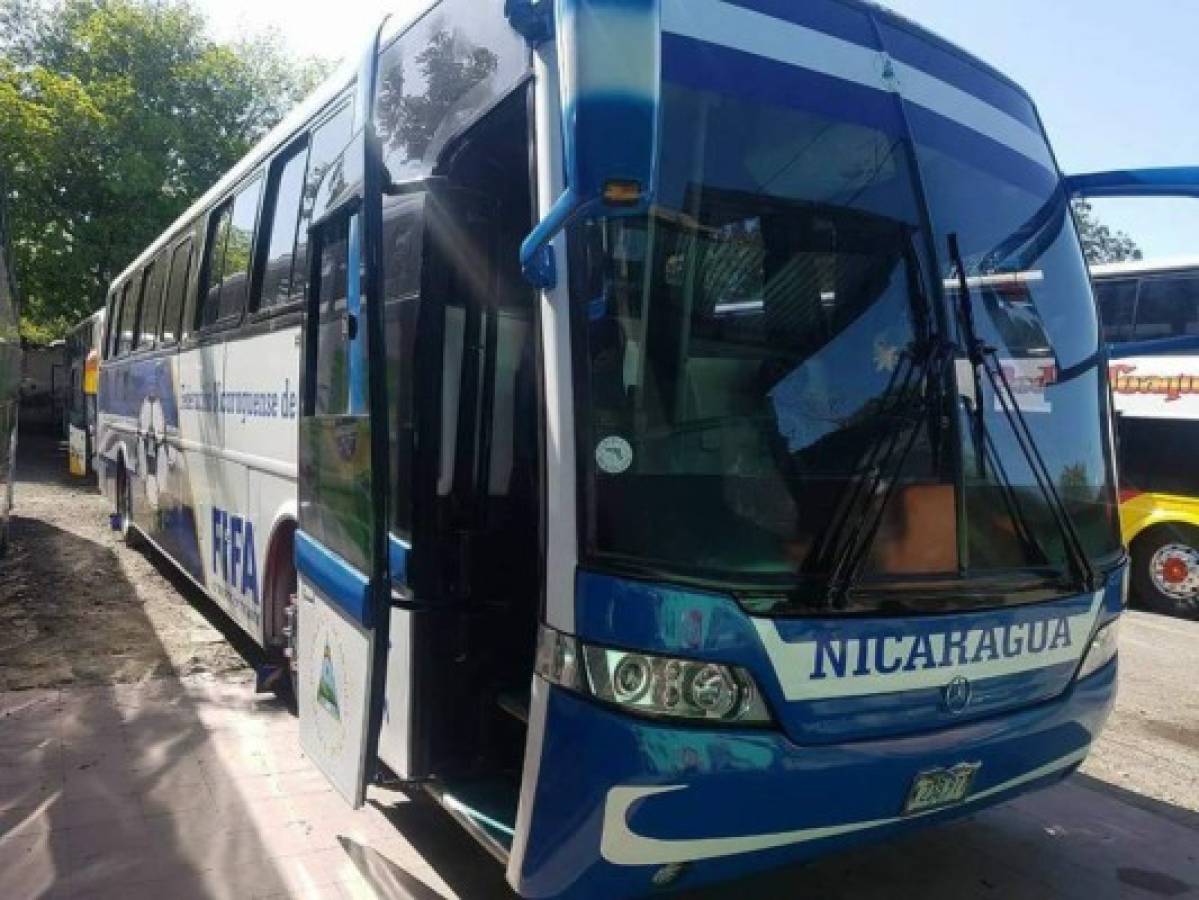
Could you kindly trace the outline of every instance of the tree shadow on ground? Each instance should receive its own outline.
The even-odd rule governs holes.
[[[40,521],[18,517],[13,522],[14,553],[0,572],[0,683],[20,683],[22,667],[38,668],[46,686],[0,693],[0,865],[6,898],[169,895],[178,900],[192,896],[248,896],[249,892],[285,892],[288,882],[271,860],[280,848],[252,801],[245,799],[239,781],[228,772],[221,746],[236,744],[236,733],[223,745],[220,692],[195,692],[171,677],[168,657],[113,549]],[[245,892],[228,884],[232,876],[246,879]]]

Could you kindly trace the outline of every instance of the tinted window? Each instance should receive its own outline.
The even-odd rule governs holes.
[[[1095,292],[1100,311],[1104,340],[1109,343],[1116,343],[1129,340],[1133,337],[1133,323],[1136,307],[1138,281],[1134,279],[1102,281],[1095,283]]]
[[[239,316],[243,310],[247,294],[250,268],[262,184],[261,179],[256,179],[239,193],[234,203],[230,228],[224,256],[224,263],[218,319],[222,321]]]
[[[1148,279],[1142,281],[1139,302],[1137,309],[1135,333],[1138,339],[1149,339],[1199,335],[1199,277],[1191,275]]]
[[[120,328],[117,347],[117,355],[124,355],[132,349],[133,339],[136,329],[137,295],[133,290],[134,285],[139,280],[133,276],[122,288],[122,292]]]
[[[311,221],[314,205],[322,179],[330,166],[347,144],[351,136],[352,110],[350,105],[346,104],[312,132],[308,165],[304,186],[292,271],[293,275],[292,296],[302,296],[306,288],[308,272],[308,231]]]
[[[209,233],[205,254],[205,266],[207,290],[202,293],[201,304],[196,314],[196,327],[202,328],[216,321],[219,308],[221,283],[221,277],[224,270],[224,258],[232,215],[232,204],[228,203],[210,217]]]
[[[300,298],[300,293],[292,289],[297,279],[293,269],[296,240],[308,158],[308,148],[306,143],[294,149],[290,156],[282,157],[276,161],[272,169],[269,197],[273,198],[270,216],[270,236],[259,299],[254,308],[268,308]]]
[[[368,316],[359,316],[356,336],[350,338],[346,307],[349,242],[347,222],[343,219],[325,225],[320,281],[317,293],[318,313],[310,306],[309,327],[316,327],[316,356],[312,380],[305,385],[304,413],[300,425],[299,455],[301,470],[312,476],[299,479],[300,526],[311,536],[361,571],[368,571],[373,521],[370,457],[371,421],[366,402],[367,371],[365,326]]]
[[[199,321],[201,327],[233,319],[240,315],[245,303],[262,182],[262,178],[256,178],[239,192],[232,202],[222,209],[214,227],[208,270],[208,289]]]
[[[106,320],[107,335],[105,356],[109,358],[113,357],[117,354],[120,332],[119,324],[121,320],[121,292],[115,288],[110,301],[110,306]]]
[[[496,15],[477,13],[475,0],[441,4],[382,54],[380,73],[376,115],[384,145],[383,154],[392,179],[406,182],[430,174],[445,144],[520,79],[526,71],[527,51],[520,37]]]
[[[165,256],[161,256],[148,266],[143,282],[140,321],[140,334],[137,344],[138,348],[147,348],[155,345],[159,328],[163,287],[165,276]]]
[[[410,536],[412,527],[413,451],[415,444],[415,399],[414,392],[417,328],[420,304],[418,295],[424,232],[423,200],[415,195],[392,200],[384,206],[384,331],[386,348],[390,444],[394,449],[391,458],[391,486],[394,501],[390,506],[392,528],[404,537]]]
[[[161,328],[162,343],[172,343],[178,340],[188,279],[190,273],[191,251],[192,243],[190,237],[176,247],[171,258],[171,266],[164,304]]]

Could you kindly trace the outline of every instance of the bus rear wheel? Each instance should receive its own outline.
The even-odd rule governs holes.
[[[1147,608],[1160,613],[1187,618],[1199,618],[1199,529],[1187,526],[1161,526],[1138,537],[1132,545],[1132,585],[1134,597]]]
[[[137,530],[133,523],[133,503],[132,480],[122,462],[118,470],[116,490],[117,520],[117,526],[126,545],[135,548],[139,545],[138,534]]]

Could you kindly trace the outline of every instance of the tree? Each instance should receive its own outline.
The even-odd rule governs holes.
[[[0,0],[0,170],[7,173],[15,260],[23,295],[25,336],[41,340],[61,335],[71,324],[103,304],[107,285],[145,246],[224,173],[325,74],[322,62],[289,59],[277,33],[267,33],[225,45],[207,36],[205,19],[188,0]]]
[[[1074,202],[1074,209],[1079,227],[1079,233],[1086,258],[1090,265],[1143,259],[1143,253],[1133,238],[1121,231],[1114,232],[1097,217],[1091,204],[1084,200],[1079,199]]]

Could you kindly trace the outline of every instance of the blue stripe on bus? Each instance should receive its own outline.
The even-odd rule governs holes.
[[[365,628],[373,627],[370,612],[370,583],[368,578],[339,556],[321,545],[302,531],[297,531],[295,543],[295,562],[298,575],[318,590],[323,598],[334,604],[353,620]]]
[[[851,8],[839,0],[806,0],[802,3],[797,3],[793,0],[727,0],[730,4],[817,30],[834,37],[863,46],[872,50],[878,50],[877,35],[865,11]]]
[[[1113,360],[1125,359],[1133,357],[1147,357],[1186,354],[1199,350],[1199,335],[1186,335],[1174,337],[1110,344],[1108,357]]]
[[[1014,118],[1040,135],[1042,130],[1031,101],[1015,88],[961,52],[937,41],[930,42],[928,33],[916,34],[887,22],[880,16],[885,48],[891,56],[977,98]]]
[[[899,106],[895,95],[791,65],[670,33],[663,33],[663,80],[699,90],[708,90],[818,114],[837,121],[851,122],[878,129],[894,139],[905,137]]]
[[[957,161],[985,173],[999,177],[1039,198],[1049,197],[1058,187],[1060,182],[1056,175],[1023,155],[968,128],[915,104],[908,104],[907,108],[914,135],[918,142],[940,152]],[[924,158],[925,179],[935,208],[938,201],[936,183],[928,168],[928,160]]]
[[[394,536],[389,536],[389,567],[392,584],[398,586],[407,586],[408,578],[408,557],[411,551],[410,545]]]

